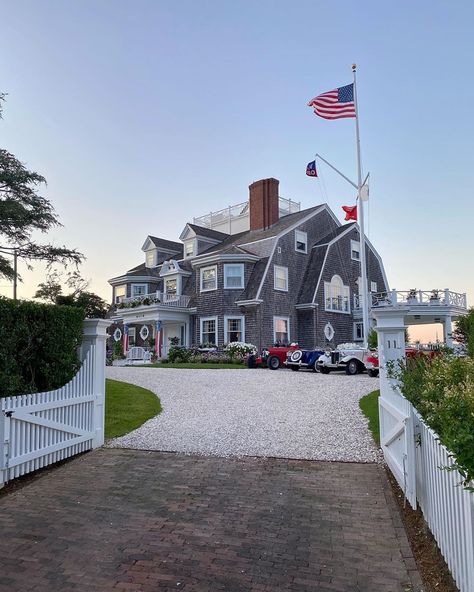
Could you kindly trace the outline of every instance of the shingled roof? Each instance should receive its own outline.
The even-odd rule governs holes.
[[[342,234],[351,227],[357,227],[357,224],[354,222],[347,224],[343,225],[333,230],[318,241],[312,246],[318,247],[324,245],[326,245],[333,240]]]
[[[229,234],[214,230],[210,228],[204,227],[191,223],[187,223],[188,228],[189,227],[199,236],[222,241],[223,240],[229,237]]]
[[[183,244],[178,242],[173,241],[149,235],[148,237],[158,249],[160,248],[173,251],[178,254],[182,255],[183,251]]]
[[[239,295],[238,300],[243,301],[248,300],[252,300],[256,298],[261,281],[265,272],[266,266],[268,261],[268,257],[259,260],[255,264],[248,281],[245,290]]]
[[[276,236],[294,224],[296,224],[310,214],[320,209],[323,205],[318,205],[280,218],[274,225],[267,229],[255,230],[251,230],[229,236],[218,245],[212,247],[199,255],[207,255],[211,253],[220,251],[231,246],[237,246]]]

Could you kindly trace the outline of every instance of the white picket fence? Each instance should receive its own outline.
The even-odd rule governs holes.
[[[414,408],[412,408],[416,447],[416,490],[418,503],[444,557],[454,579],[461,592],[474,592],[474,494],[463,489],[459,472],[442,469],[453,465],[453,461],[446,447],[440,444],[437,434],[425,424]]]
[[[52,391],[9,397],[0,399],[0,487],[7,481],[85,451],[102,445],[104,441],[105,363],[105,350],[106,328],[110,322],[100,319],[87,319],[84,323],[84,338],[80,353],[83,362],[79,371],[70,382],[61,388]]]

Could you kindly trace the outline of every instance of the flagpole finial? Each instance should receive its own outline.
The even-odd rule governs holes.
[[[357,67],[357,66],[354,62],[352,65],[352,71],[355,72]]]

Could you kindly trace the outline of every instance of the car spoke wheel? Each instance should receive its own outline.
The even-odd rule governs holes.
[[[379,371],[374,369],[369,369],[367,372],[370,378],[371,377],[378,377],[379,373]]]
[[[346,374],[351,375],[356,375],[359,371],[359,366],[356,360],[352,360],[347,364],[346,369]]]
[[[280,361],[278,357],[276,356],[272,356],[268,359],[267,364],[268,368],[272,370],[278,370],[280,366]]]

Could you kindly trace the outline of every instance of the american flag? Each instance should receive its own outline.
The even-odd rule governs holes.
[[[313,98],[307,105],[313,107],[315,114],[327,119],[334,119],[352,117],[356,117],[354,100],[353,83],[345,86],[326,92]]]

